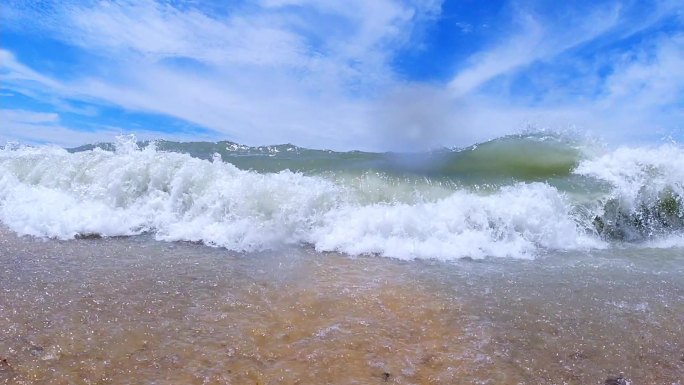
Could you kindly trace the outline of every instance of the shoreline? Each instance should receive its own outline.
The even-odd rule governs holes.
[[[237,253],[196,244],[158,242],[146,237],[88,239],[65,241],[20,237],[3,228],[0,232],[0,274],[3,284],[0,351],[0,382],[21,384],[101,382],[182,383],[393,383],[404,384],[431,383],[601,383],[622,374],[633,383],[679,383],[684,376],[684,282],[684,258],[674,250],[613,250],[590,255],[567,253],[532,260],[488,259],[481,261],[404,261],[380,257],[352,257],[297,248],[257,253]]]

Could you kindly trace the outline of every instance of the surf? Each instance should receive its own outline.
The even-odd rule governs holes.
[[[337,251],[352,255],[372,254],[403,259],[441,259],[501,257],[530,259],[551,251],[585,250],[612,247],[623,243],[669,245],[663,239],[678,239],[684,226],[682,171],[676,164],[684,164],[684,150],[673,144],[650,148],[624,148],[597,153],[576,141],[556,137],[523,135],[501,138],[462,149],[446,149],[407,154],[340,152],[304,149],[289,145],[252,148],[224,142],[208,143],[136,142],[134,137],[120,137],[117,142],[67,150],[54,147],[6,146],[0,153],[0,220],[18,234],[66,239],[87,235],[126,236],[148,233],[160,240],[200,242],[237,251],[272,250],[285,245],[305,245],[320,251]]]

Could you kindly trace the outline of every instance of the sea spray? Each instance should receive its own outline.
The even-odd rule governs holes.
[[[593,159],[588,159],[581,162],[575,172],[580,175],[589,176],[608,183],[612,186],[612,191],[601,199],[602,207],[593,221],[597,229],[605,238],[627,241],[638,241],[671,235],[675,236],[684,229],[684,152],[681,147],[673,144],[667,144],[658,147],[648,148],[621,148]]]

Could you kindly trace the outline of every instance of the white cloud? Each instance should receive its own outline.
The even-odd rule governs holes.
[[[684,73],[679,69],[684,68],[684,34],[662,36],[621,58],[615,57],[613,71],[601,84],[586,91],[596,96],[549,103],[541,102],[535,104],[521,103],[516,100],[483,93],[472,95],[464,108],[468,113],[462,123],[473,132],[487,133],[489,138],[503,134],[506,129],[527,124],[558,131],[575,130],[587,133],[612,143],[638,142],[645,140],[655,140],[668,136],[681,137],[684,132]]]
[[[548,83],[549,93],[539,100],[516,98],[505,83],[534,63],[544,62],[552,66],[556,58],[597,39],[622,39],[649,28],[679,7],[676,2],[661,2],[649,16],[628,19],[619,3],[567,18],[560,23],[526,9],[516,10],[517,30],[503,32],[498,41],[471,56],[445,85],[410,84],[398,78],[390,63],[397,50],[411,46],[417,27],[440,14],[440,0],[393,1],[265,0],[225,14],[208,14],[192,7],[177,7],[168,2],[145,0],[136,2],[55,3],[40,10],[5,11],[4,21],[18,28],[35,28],[102,59],[93,63],[93,71],[68,80],[42,74],[19,62],[11,52],[0,49],[0,79],[4,88],[67,108],[70,99],[175,117],[213,130],[217,138],[256,144],[291,142],[304,146],[349,149],[412,149],[442,145],[464,145],[511,132],[527,122],[543,126],[578,126],[610,135],[636,135],[645,127],[671,127],[683,114],[673,109],[662,115],[662,110],[682,100],[682,36],[667,36],[646,44],[641,55],[612,60],[613,74],[603,80],[593,74],[573,82],[591,84],[584,98],[569,98],[566,85],[553,80]],[[1,116],[12,123],[0,128],[0,136],[11,137],[13,132],[27,132],[35,141],[41,136],[57,140],[64,134],[85,142],[95,137],[62,128],[58,122],[29,122]],[[496,93],[482,86],[500,81]]]
[[[684,95],[684,39],[684,34],[663,36],[655,42],[648,52],[642,51],[618,64],[617,70],[606,79],[606,90],[603,102],[606,105],[618,105],[628,103],[631,107],[655,105],[663,105],[682,100]]]
[[[39,112],[17,109],[0,109],[0,144],[12,141],[19,141],[30,144],[41,143],[50,143],[66,146],[80,144],[84,141],[102,139],[102,132],[92,133],[69,129],[64,127],[59,124],[59,115],[55,113],[49,113]]]
[[[102,2],[96,6],[71,8],[64,16],[66,24],[62,26],[54,26],[65,40],[88,49],[106,50],[112,55],[124,55],[131,52],[153,60],[171,57],[185,57],[220,66],[232,64],[275,66],[298,66],[307,65],[306,43],[302,37],[275,24],[263,17],[230,17],[224,20],[215,19],[193,9],[182,11],[168,4],[146,0],[135,2],[114,3]]]
[[[59,120],[58,114],[54,113],[37,112],[18,109],[0,109],[0,122],[9,122],[29,124],[37,124],[54,123]]]
[[[624,9],[620,2],[590,14],[578,15],[561,20],[559,25],[524,12],[519,17],[520,31],[494,45],[471,56],[467,65],[452,78],[448,85],[448,90],[454,99],[463,101],[467,116],[459,122],[474,132],[484,133],[491,138],[527,124],[561,131],[575,128],[615,143],[637,141],[679,132],[680,138],[684,132],[682,104],[684,97],[684,76],[680,68],[684,68],[684,40],[680,34],[645,35],[648,37],[622,45],[625,40],[652,27],[667,17],[682,11],[682,5],[671,1],[656,2],[653,11],[645,15],[634,15],[634,9]],[[524,72],[529,65],[542,62],[548,70],[556,63],[555,58],[599,40],[598,49],[608,42],[617,42],[616,46],[604,52],[593,52],[600,64],[611,68],[611,74],[605,77],[598,74],[599,68],[571,53],[564,60],[577,66],[589,66],[578,72],[578,78],[570,78],[557,73],[547,80],[541,80],[543,73]],[[531,89],[529,96],[510,91],[510,83],[520,73],[532,78],[545,88]],[[488,84],[496,84],[489,89],[483,86]]]
[[[18,141],[25,144],[52,144],[64,147],[74,147],[85,143],[110,142],[118,135],[127,134],[134,134],[139,141],[158,138],[158,133],[146,130],[105,126],[96,126],[92,131],[71,128],[63,125],[58,114],[18,109],[0,109],[0,146],[5,143]],[[172,140],[210,140],[199,136],[180,133],[174,133],[167,137]]]
[[[24,82],[37,83],[55,90],[60,89],[60,83],[35,71],[19,62],[11,52],[0,48],[0,69],[3,69],[0,73],[0,79],[11,84],[10,85],[18,86]]]
[[[409,41],[412,30],[418,22],[439,12],[440,1],[428,0],[403,3],[391,0],[338,2],[332,1],[263,2],[261,9],[211,17],[194,8],[181,10],[169,4],[147,0],[139,2],[100,2],[87,6],[67,4],[40,15],[40,27],[66,42],[105,58],[92,73],[106,73],[108,78],[88,74],[69,82],[41,75],[12,59],[1,64],[5,70],[2,79],[8,88],[27,94],[39,95],[49,90],[60,97],[116,105],[127,109],[168,115],[207,127],[231,139],[253,144],[274,143],[288,141],[310,146],[359,147],[359,139],[370,131],[369,102],[381,90],[396,82],[389,61],[395,49]],[[192,59],[196,65],[181,66],[168,62],[180,58]],[[319,17],[300,19],[302,9]],[[1,51],[4,56],[12,57],[8,51]],[[302,8],[293,13],[291,6]]]

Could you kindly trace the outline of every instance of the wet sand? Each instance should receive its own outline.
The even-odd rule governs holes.
[[[621,373],[634,384],[682,384],[684,375],[684,257],[681,250],[625,250],[549,255],[530,261],[497,259],[448,263],[429,261],[408,262],[373,256],[356,258],[299,248],[260,253],[241,254],[190,243],[163,243],[144,237],[61,241],[19,237],[4,229],[0,233],[0,384],[553,384],[603,384],[607,378]]]

